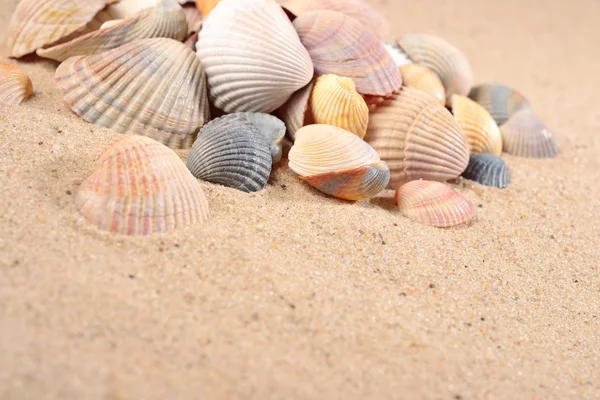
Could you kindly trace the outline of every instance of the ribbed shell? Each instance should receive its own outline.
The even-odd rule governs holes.
[[[488,153],[481,153],[472,155],[471,154],[468,166],[462,175],[464,178],[475,181],[483,185],[499,188],[506,188],[510,182],[510,177],[508,169],[503,159],[496,155]]]
[[[0,104],[18,104],[30,98],[33,92],[33,87],[30,78],[21,70],[17,66],[0,61]]]
[[[398,91],[402,83],[401,77],[396,65],[381,41],[374,33],[355,19],[334,11],[312,11],[301,15],[293,22],[303,44],[310,54],[317,75],[332,74],[353,79],[356,84],[356,90],[360,93],[366,95],[385,96]]]
[[[528,111],[521,111],[511,116],[509,120],[500,127],[500,131],[502,136],[504,151],[508,153],[516,156],[536,158],[549,158],[553,157],[557,154],[558,148],[557,144],[551,133],[544,124],[532,113]]]
[[[440,227],[449,227],[470,222],[473,217],[473,211],[472,207],[466,198],[461,194],[446,184],[434,181],[415,180],[407,183],[399,187],[395,194],[395,201],[404,216],[425,225]]]
[[[412,63],[410,64],[405,64],[399,67],[401,73],[404,86],[411,87],[422,91],[434,97],[441,105],[445,105],[446,101],[445,89],[438,76],[432,71],[426,67]]]
[[[242,111],[269,113],[283,105],[295,91],[300,89],[310,82],[313,76],[313,67],[310,57],[300,41],[297,34],[285,13],[274,0],[222,0],[212,11],[204,22],[197,44],[197,52],[201,59],[207,74],[210,97],[216,107],[228,113]]]
[[[292,95],[292,97],[278,110],[278,114],[281,119],[285,123],[289,137],[293,142],[295,139],[295,133],[301,128],[307,124],[312,123],[312,118],[308,112],[307,114],[309,99],[314,85],[314,81],[309,84]]]
[[[127,235],[145,235],[157,232],[164,232],[202,221],[208,217],[209,209],[207,200],[198,182],[190,173],[183,162],[172,150],[149,138],[133,135],[118,135],[101,154],[98,165],[90,176],[83,181],[75,195],[76,206],[85,219],[100,229]]]
[[[515,113],[521,111],[531,111],[531,107],[528,101],[522,94],[507,86],[494,84],[485,84],[473,88],[469,94],[470,98],[485,108],[494,119],[499,126],[503,124]]]
[[[267,183],[272,167],[272,158],[267,141],[264,135],[253,124],[233,113],[213,120],[203,127],[188,156],[187,166],[195,177],[210,182],[237,189],[246,192],[253,192],[261,190]]]
[[[273,164],[277,163],[281,160],[282,152],[281,144],[283,140],[286,130],[285,124],[279,119],[272,115],[264,113],[258,113],[243,112],[239,113],[234,113],[239,117],[248,121],[258,128],[265,138],[265,143],[270,146],[271,155],[272,155]]]
[[[365,140],[378,152],[381,159],[387,163],[391,172],[390,188],[396,188],[403,183],[420,178],[430,180],[443,181],[459,177],[468,164],[469,152],[467,140],[461,128],[447,109],[442,106],[432,97],[416,89],[403,87],[400,93],[371,111]]]
[[[396,40],[402,50],[409,56],[412,61],[428,68],[438,75],[445,89],[447,100],[454,94],[467,96],[472,86],[472,71],[468,61],[464,55],[454,46],[445,40],[435,35],[423,34],[405,34]]]
[[[488,112],[480,105],[467,97],[458,95],[453,95],[450,99],[450,105],[452,113],[466,135],[468,140],[471,154],[484,153],[491,153],[497,155],[502,154],[502,139],[499,128],[494,120]]]
[[[361,138],[365,135],[368,123],[369,111],[367,104],[360,94],[356,90],[353,79],[340,77],[332,74],[320,76],[316,81],[309,102],[310,111],[316,124],[325,124],[339,127],[353,133]]]
[[[151,137],[173,148],[190,148],[200,127],[210,119],[207,97],[204,72],[200,61],[193,51],[180,42],[164,38],[155,38],[136,41],[99,55],[72,57],[61,64],[56,71],[55,78],[65,100],[76,113],[85,120],[94,124],[111,128],[122,133],[133,133]]]

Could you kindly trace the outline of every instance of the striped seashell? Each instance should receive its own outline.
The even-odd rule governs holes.
[[[423,66],[412,63],[410,64],[406,64],[399,67],[401,73],[404,86],[411,87],[422,91],[434,97],[441,105],[445,105],[446,101],[445,89],[438,76],[434,72]]]
[[[516,156],[536,158],[550,158],[556,156],[558,150],[558,146],[550,131],[547,128],[532,112],[526,110],[515,113],[511,116],[507,122],[500,126],[500,131],[502,136],[504,151],[508,153]]]
[[[190,173],[175,152],[150,138],[134,135],[118,135],[102,152],[96,169],[81,184],[75,195],[76,207],[86,220],[100,229],[126,235],[146,235],[159,232],[165,232],[205,220],[209,213],[208,202],[198,182]]]
[[[263,113],[257,113],[243,112],[241,113],[234,113],[239,117],[248,121],[258,128],[265,138],[265,142],[270,148],[273,165],[278,163],[281,159],[282,155],[282,142],[285,135],[286,129],[284,122],[272,115]]]
[[[165,38],[154,38],[136,41],[98,55],[72,57],[61,64],[56,71],[55,78],[65,100],[74,112],[88,122],[107,127],[122,133],[132,133],[151,137],[173,148],[190,148],[199,129],[210,119],[204,73],[201,63],[193,51],[180,42]]]
[[[485,108],[494,119],[499,126],[503,124],[514,114],[521,111],[531,111],[531,107],[528,101],[522,94],[507,86],[495,84],[486,84],[474,87],[469,94],[470,98]]]
[[[295,139],[295,133],[304,126],[313,122],[308,107],[309,99],[311,95],[314,84],[314,80],[306,86],[295,93],[292,96],[278,111],[278,115],[285,124],[290,138],[293,142]]]
[[[484,153],[491,153],[497,155],[502,154],[502,139],[499,128],[494,120],[488,112],[480,105],[467,97],[458,95],[453,95],[450,99],[449,104],[453,115],[462,128],[467,137],[469,144],[471,154]]]
[[[0,104],[18,104],[29,99],[33,92],[33,87],[30,78],[20,69],[17,66],[0,61]]]
[[[496,155],[488,153],[478,153],[470,156],[469,164],[462,175],[464,178],[475,181],[483,185],[499,188],[506,188],[510,182],[510,177],[508,169],[503,159]]]

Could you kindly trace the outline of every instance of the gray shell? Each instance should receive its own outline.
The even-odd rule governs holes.
[[[462,175],[464,178],[475,181],[483,185],[499,188],[503,188],[507,187],[510,181],[510,176],[506,164],[502,158],[493,154],[487,153],[478,153],[470,156],[469,163]]]
[[[517,91],[507,86],[496,84],[485,84],[474,87],[467,96],[478,103],[486,109],[494,119],[499,126],[503,124],[514,114],[520,111],[531,110],[531,106],[525,97]]]
[[[232,115],[237,115],[255,125],[263,134],[270,149],[272,156],[272,160],[273,164],[277,164],[281,160],[282,152],[281,143],[286,132],[286,128],[284,122],[272,115],[264,113],[242,112],[231,114]]]

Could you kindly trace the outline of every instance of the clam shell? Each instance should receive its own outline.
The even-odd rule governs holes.
[[[378,37],[371,31],[355,19],[334,11],[312,11],[303,14],[296,18],[293,23],[303,44],[310,54],[317,75],[332,74],[351,78],[355,81],[357,91],[363,95],[386,96],[398,91],[402,83],[400,74],[393,60]]]
[[[231,114],[215,119],[203,127],[188,156],[187,166],[195,177],[210,182],[237,189],[246,192],[260,191],[267,183],[272,167],[272,158],[268,143],[264,135],[258,128],[248,121],[235,114]]]
[[[480,105],[467,97],[458,95],[453,95],[450,99],[450,105],[452,113],[466,135],[468,140],[471,154],[484,153],[491,153],[497,155],[502,154],[502,139],[499,128],[494,120],[488,112]]]
[[[83,181],[75,195],[75,201],[77,208],[87,221],[95,225],[102,230],[128,235],[145,235],[157,232],[165,232],[205,220],[209,213],[208,202],[198,182],[190,173],[183,162],[172,150],[149,138],[133,135],[118,135],[102,152],[97,166],[93,173]]]
[[[483,185],[499,188],[506,188],[510,182],[510,177],[508,169],[503,159],[496,155],[488,153],[481,153],[472,155],[471,154],[468,166],[462,175],[464,178],[475,181]]]
[[[187,4],[182,6],[185,14],[188,28],[188,35],[199,32],[201,28],[203,23],[204,17],[198,10],[194,5]],[[193,49],[195,50],[195,46]]]
[[[401,92],[377,107],[371,110],[367,132],[365,139],[379,154],[382,160],[386,162],[391,171],[390,188],[396,188],[406,182],[422,178],[428,180],[443,181],[459,177],[468,164],[469,152],[467,140],[461,128],[447,109],[442,106],[432,97],[414,88],[403,87]]]
[[[30,98],[33,92],[33,87],[30,78],[21,70],[17,66],[0,61],[0,104],[18,104]]]
[[[410,219],[425,225],[440,227],[449,227],[470,222],[473,217],[473,211],[472,207],[466,198],[461,194],[449,186],[441,182],[433,181],[416,180],[404,184],[398,188],[395,194],[395,201],[403,215]]]
[[[549,158],[553,157],[557,154],[558,148],[557,144],[551,133],[544,124],[534,114],[529,111],[523,111],[513,114],[507,122],[500,126],[500,131],[502,136],[504,152],[517,156],[536,158]]]
[[[349,200],[359,200],[373,197],[384,189],[388,183],[390,175],[387,165],[381,161],[376,151],[357,136],[340,128],[328,125],[316,124],[301,128],[296,134],[296,139],[288,155],[290,168],[309,184],[322,192],[338,198]]]
[[[132,133],[151,137],[172,148],[190,148],[200,127],[210,119],[203,68],[195,53],[180,42],[164,38],[155,38],[136,41],[99,55],[72,57],[61,64],[56,71],[55,78],[65,100],[74,112],[88,122],[111,128],[122,133]]]
[[[531,106],[525,97],[517,91],[507,86],[494,84],[485,84],[473,88],[469,94],[470,98],[485,108],[494,119],[499,126],[503,124],[515,113],[521,111],[531,111]]]
[[[212,11],[204,22],[197,44],[197,52],[201,59],[207,74],[210,97],[216,107],[228,113],[242,111],[269,113],[283,105],[295,91],[300,89],[310,82],[313,76],[313,66],[309,56],[287,16],[278,4],[273,0],[222,0]]]
[[[457,94],[466,96],[469,92],[472,85],[472,71],[468,61],[464,55],[454,46],[445,40],[435,35],[423,34],[405,34],[396,40],[398,45],[410,58],[414,62],[428,68],[438,75],[445,89],[448,101],[453,94]]]
[[[301,128],[307,124],[312,123],[312,119],[309,112],[307,114],[309,100],[314,85],[314,81],[293,94],[291,98],[278,110],[278,115],[285,123],[289,137],[293,142],[295,139],[295,133]]]
[[[258,128],[263,135],[267,144],[270,146],[273,164],[277,164],[281,160],[282,152],[282,147],[281,145],[286,131],[286,127],[283,121],[272,115],[264,113],[255,113],[244,112],[240,113],[236,113],[239,117],[248,121]]]
[[[446,101],[445,89],[437,74],[426,67],[412,63],[410,64],[405,64],[399,67],[401,73],[404,86],[411,87],[422,91],[434,97],[441,105],[445,105]]]

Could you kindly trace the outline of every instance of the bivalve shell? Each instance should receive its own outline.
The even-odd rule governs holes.
[[[399,66],[402,77],[403,85],[405,86],[414,88],[422,91],[434,97],[441,105],[445,105],[446,101],[445,89],[437,74],[436,74],[428,68],[418,64],[411,63]]]
[[[478,153],[470,156],[469,164],[462,175],[464,178],[475,181],[483,185],[499,188],[506,188],[510,182],[510,177],[508,169],[503,159],[496,155],[488,153]]]
[[[531,111],[531,106],[525,97],[517,91],[505,85],[491,84],[485,84],[473,88],[469,94],[470,98],[485,108],[494,119],[499,126],[503,124],[514,114],[521,111]]]
[[[467,97],[458,95],[453,95],[449,102],[452,113],[466,135],[468,140],[471,154],[484,153],[491,153],[497,155],[502,154],[502,139],[499,128],[494,120],[485,108]]]
[[[248,121],[258,128],[263,135],[267,144],[269,145],[272,157],[273,164],[277,164],[281,160],[282,154],[282,142],[286,131],[286,127],[283,121],[272,115],[263,113],[257,113],[243,112],[233,114],[239,116],[239,117]]]
[[[516,156],[536,158],[549,158],[553,157],[557,154],[558,148],[557,144],[551,133],[542,121],[540,121],[531,111],[523,111],[513,114],[507,122],[500,126],[500,131],[502,136],[504,151],[508,153]]]
[[[20,69],[17,66],[3,62],[0,62],[0,104],[18,104],[30,98],[33,92],[33,87],[30,78]]]

